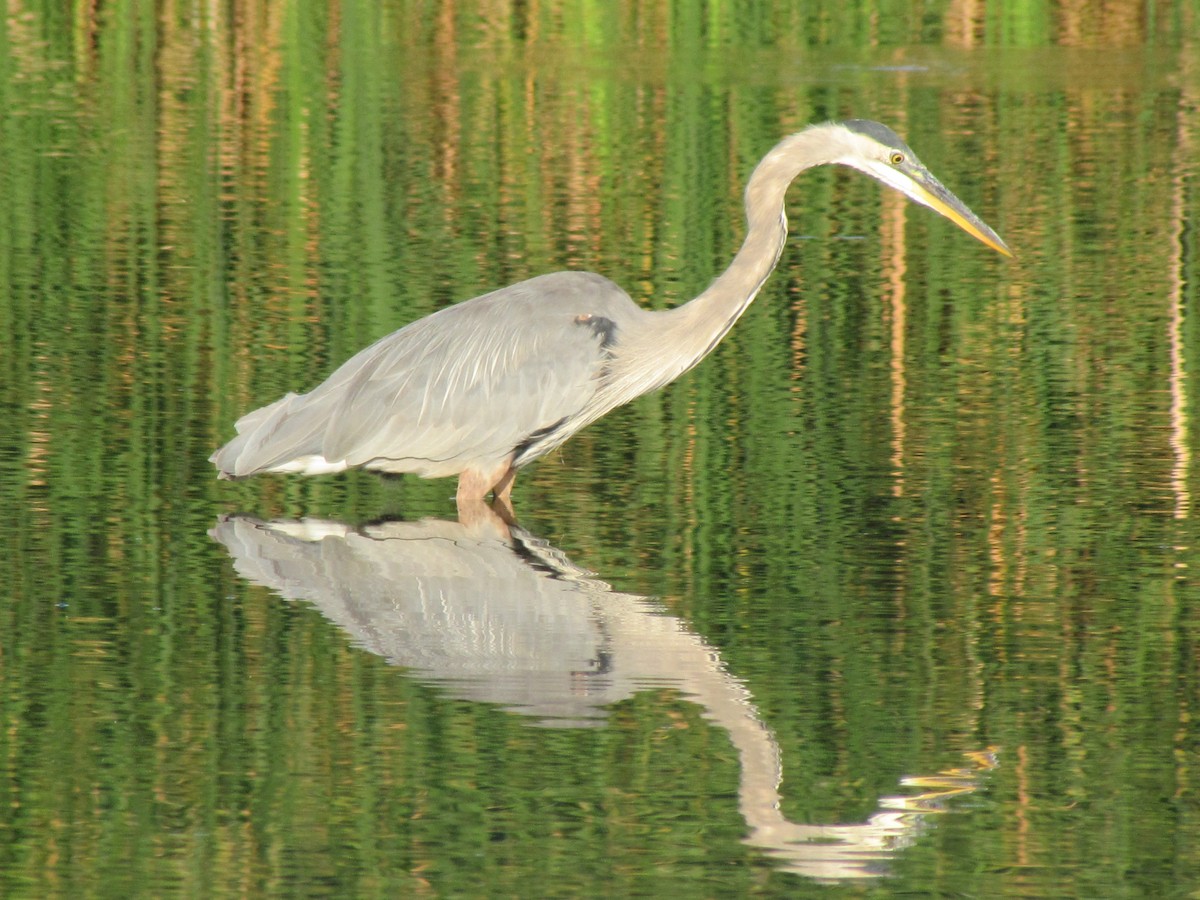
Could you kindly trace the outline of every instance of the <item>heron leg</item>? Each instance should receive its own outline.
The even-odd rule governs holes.
[[[516,476],[516,469],[510,467],[493,488],[493,510],[509,525],[516,525],[516,518],[511,501],[511,492]]]
[[[473,537],[481,539],[497,538],[506,541],[511,538],[510,526],[516,523],[508,520],[492,506],[481,500],[468,500],[458,503],[458,515],[459,521]]]
[[[511,493],[515,480],[517,469],[507,465],[505,473],[495,483],[492,488],[494,499],[497,503],[503,503],[511,508]]]
[[[501,514],[511,518],[512,512],[510,494],[517,470],[511,466],[509,458],[505,460],[493,470],[486,472],[475,469],[464,470],[460,475],[456,496],[456,502],[461,512],[466,505],[483,501],[489,492],[493,493],[494,505],[501,508]]]
[[[460,474],[456,495],[456,499],[459,504],[469,501],[483,501],[508,468],[507,460],[493,470],[483,470],[476,468],[470,468],[463,470]]]

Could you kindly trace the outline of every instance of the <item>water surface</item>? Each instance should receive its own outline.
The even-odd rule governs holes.
[[[705,17],[683,7],[441,7],[396,2],[367,17],[355,6],[250,5],[239,9],[23,6],[5,18],[0,233],[0,392],[8,423],[0,449],[0,497],[9,513],[0,620],[0,891],[6,895],[669,896],[809,895],[1184,896],[1200,890],[1194,510],[1197,90],[1192,5],[1088,11],[1036,5],[993,18],[889,7],[886,16],[792,4],[716,3]],[[473,531],[454,521],[453,484],[361,475],[218,482],[206,460],[245,410],[315,384],[357,349],[414,317],[518,279],[566,267],[602,271],[655,309],[694,297],[725,267],[742,236],[741,189],[752,166],[779,138],[811,121],[856,115],[885,121],[1016,250],[1011,262],[852,172],[808,172],[790,192],[791,239],[774,277],[717,352],[674,386],[611,415],[520,476],[517,531]]]

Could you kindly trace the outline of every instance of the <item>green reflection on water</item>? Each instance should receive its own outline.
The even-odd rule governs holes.
[[[602,270],[652,306],[687,300],[725,266],[741,235],[740,190],[753,163],[780,135],[820,117],[867,114],[895,125],[942,178],[1011,241],[1019,259],[1006,265],[942,223],[847,175],[813,172],[791,194],[792,242],[762,296],[716,354],[675,387],[615,414],[521,477],[516,500],[525,525],[624,590],[659,597],[744,681],[781,746],[784,812],[794,821],[861,822],[905,775],[942,771],[973,749],[1000,748],[985,792],[955,806],[891,864],[897,881],[857,890],[1023,896],[1181,895],[1197,890],[1193,470],[1196,248],[1194,4],[1081,11],[1030,3],[971,20],[907,5],[727,4],[483,11],[398,3],[366,16],[357,6],[250,5],[233,23],[224,9],[33,6],[10,10],[0,31],[2,371],[1,496],[10,515],[1,612],[0,891],[19,896],[156,893],[709,894],[835,892],[783,874],[742,842],[737,759],[727,735],[667,688],[635,694],[591,731],[533,729],[521,717],[448,696],[357,648],[317,613],[245,583],[206,534],[220,512],[365,522],[387,514],[449,516],[450,485],[359,477],[218,484],[205,460],[241,412],[316,381],[363,344],[420,314],[512,280],[566,266]]]

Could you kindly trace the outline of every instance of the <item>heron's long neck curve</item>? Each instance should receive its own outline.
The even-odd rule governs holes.
[[[729,267],[698,297],[675,309],[664,311],[641,310],[639,326],[619,330],[604,382],[579,418],[580,427],[621,404],[666,385],[697,364],[720,342],[751,302],[776,265],[788,235],[783,202],[789,185],[804,169],[839,160],[847,151],[842,139],[849,133],[840,124],[817,125],[783,140],[759,163],[749,180],[745,194],[748,233]]]
[[[672,378],[695,365],[717,345],[750,304],[777,264],[787,238],[787,223],[784,207],[785,196],[791,182],[805,169],[833,161],[828,126],[818,126],[783,139],[757,166],[748,183],[745,194],[747,232],[743,244],[727,269],[701,294],[686,304],[663,314],[670,346],[687,349],[676,357],[682,366]]]

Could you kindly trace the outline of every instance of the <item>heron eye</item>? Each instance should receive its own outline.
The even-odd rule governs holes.
[[[889,162],[894,166],[900,166],[905,160],[904,154],[898,151],[893,151],[889,157]]]

